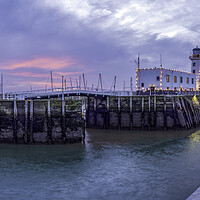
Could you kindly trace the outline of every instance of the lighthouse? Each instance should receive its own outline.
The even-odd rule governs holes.
[[[200,91],[199,90],[199,82],[200,66],[200,49],[197,45],[196,48],[193,49],[193,54],[189,56],[189,57],[191,61],[191,73],[195,74],[196,76],[196,90]]]

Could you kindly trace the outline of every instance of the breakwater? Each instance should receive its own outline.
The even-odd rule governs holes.
[[[199,102],[198,97],[194,96],[180,96],[172,95],[158,96],[141,96],[119,97],[88,97],[87,105],[86,122],[86,126],[89,128],[103,128],[110,129],[108,128],[121,129],[131,129],[154,130],[181,129],[189,129],[198,126],[200,123],[200,115]]]
[[[63,100],[54,99],[16,100],[0,100],[0,143],[23,143],[27,144],[42,143],[53,144],[62,143],[60,144],[69,143],[80,142],[84,140],[85,128],[116,129],[123,129],[160,130],[169,130],[190,129],[199,126],[200,122],[200,118],[199,97],[193,96],[166,96],[124,96],[119,97],[115,96],[91,96],[83,97],[75,96],[67,97]],[[83,112],[84,108],[87,113]]]
[[[70,99],[60,100],[24,100],[20,101],[12,100],[0,100],[0,143],[25,143],[29,144],[40,143],[47,143],[51,144],[58,143],[68,143],[81,142],[83,138],[84,134],[84,124],[82,116],[82,102],[83,101],[71,98]]]

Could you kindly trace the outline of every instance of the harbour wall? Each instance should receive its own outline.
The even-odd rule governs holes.
[[[84,124],[82,116],[82,101],[76,99],[56,100],[24,100],[20,101],[12,100],[0,100],[0,143],[18,143],[31,144],[44,143],[48,144],[67,143],[81,142],[84,136]]]
[[[124,96],[119,97],[115,96],[107,96],[67,97],[63,100],[54,99],[32,100],[0,100],[0,143],[12,143],[35,144],[45,143],[46,144],[61,144],[79,142],[84,141],[85,133],[85,128],[116,129],[128,129],[132,130],[136,129],[147,130],[171,130],[190,129],[200,125],[200,115],[199,96],[180,96],[172,95],[158,96]],[[82,111],[85,109],[86,113]]]
[[[199,103],[199,97],[189,96],[180,96],[172,95],[158,96],[141,96],[119,97],[88,97],[87,103],[86,122],[86,127],[90,128],[121,129],[136,129],[149,130],[186,129],[190,129],[199,125],[200,123],[200,111],[198,103]]]

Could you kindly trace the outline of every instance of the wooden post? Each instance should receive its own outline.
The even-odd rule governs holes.
[[[166,130],[167,126],[167,112],[166,111],[167,109],[166,96],[164,96],[164,130]]]
[[[190,104],[192,103],[189,104],[192,112],[195,124],[196,125],[198,125],[199,124],[197,115],[195,111],[196,110],[193,106],[193,105]]]
[[[154,96],[154,112],[156,112],[156,96]]]
[[[175,101],[175,97],[172,97],[172,101],[173,111],[174,125],[176,128],[177,124],[176,119],[176,114]]]
[[[118,111],[120,111],[120,97],[118,97]]]
[[[185,101],[186,108],[188,112],[191,123],[191,126],[195,126],[196,125],[195,118],[193,114],[193,110],[191,109],[190,102],[186,101],[188,100],[186,98]]]
[[[131,95],[130,100],[130,128],[132,131],[133,125],[133,118],[132,114],[133,110],[133,99]]]
[[[121,126],[121,118],[120,105],[120,97],[118,97],[118,127],[120,130]]]
[[[142,97],[142,110],[141,117],[141,121],[142,131],[144,128],[145,117],[144,108],[144,97]]]
[[[149,110],[148,117],[149,125],[149,132],[151,129],[151,125],[152,127],[151,122],[151,98],[149,95],[148,102],[149,106],[148,104]]]
[[[17,119],[18,121],[17,116],[17,103],[15,99],[14,104],[14,114],[13,129],[13,135],[15,143],[17,143],[18,138],[17,135]]]
[[[190,112],[189,114],[187,107],[186,109],[186,105],[183,98],[181,97],[182,106],[185,113],[185,119],[188,125],[188,129],[192,127],[192,121],[191,123]]]
[[[97,124],[97,110],[96,112],[97,106],[97,100],[95,96],[94,99],[94,125],[96,128]]]
[[[199,125],[200,120],[199,113],[199,109],[197,109],[193,108],[195,109],[198,122]]]
[[[30,100],[30,141],[32,144],[34,140],[33,139],[33,111],[34,107],[33,104],[33,100]]]
[[[144,97],[142,97],[142,112],[144,112]]]
[[[108,95],[106,99],[107,111],[109,111],[109,99]]]
[[[108,128],[110,127],[110,113],[109,109],[110,105],[109,107],[110,101],[110,99],[108,95],[106,98],[106,105],[107,109],[104,124],[105,122],[105,127]]]
[[[62,130],[62,134],[63,142],[66,143],[66,133],[65,118],[65,100],[62,100],[62,118],[61,116],[62,119],[61,124],[62,122],[61,126]]]
[[[179,97],[178,96],[176,100],[180,107],[177,111],[178,121],[179,119],[179,125],[187,129],[188,129],[188,124],[186,120],[185,113],[181,102],[181,98]]]
[[[84,97],[83,100],[85,105],[85,109],[88,110],[89,109],[89,105],[90,101],[89,97]]]
[[[94,97],[94,109],[96,112],[97,102],[96,97]]]
[[[198,109],[197,111],[198,123],[200,123],[200,110]]]
[[[28,102],[29,101],[25,100],[25,143],[29,143],[30,139],[30,137],[28,131]]]
[[[52,129],[51,114],[51,103],[49,98],[47,101],[47,130],[49,143],[52,143],[53,142],[52,133]]]
[[[154,98],[154,126],[156,129],[157,117],[157,111],[156,113],[157,109],[157,104],[156,106],[157,100],[155,95]]]
[[[131,95],[130,100],[130,113],[134,112],[133,111],[133,101],[132,103],[133,99]]]
[[[151,97],[149,96],[148,100],[149,106],[148,104],[149,108],[149,113],[151,110]]]
[[[90,101],[89,103],[89,97],[83,97],[82,102],[83,106],[84,105],[82,109],[83,112],[85,107],[86,112],[85,113],[84,119],[85,117],[85,126],[88,127],[89,127],[89,105]]]

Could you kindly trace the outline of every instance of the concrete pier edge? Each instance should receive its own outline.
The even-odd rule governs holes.
[[[200,198],[200,187],[194,191],[186,200],[199,200]]]

